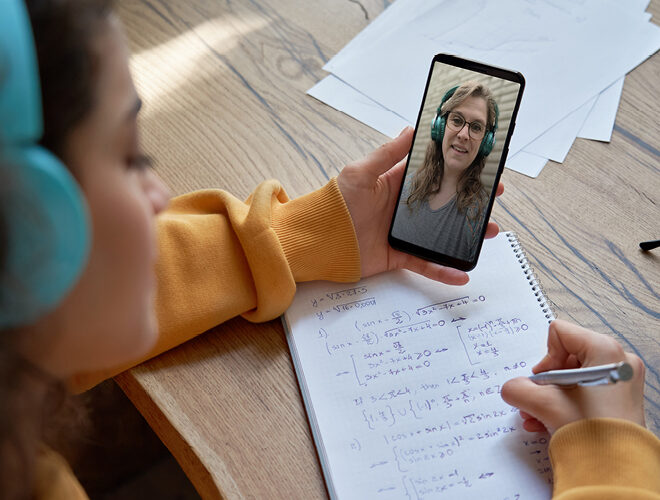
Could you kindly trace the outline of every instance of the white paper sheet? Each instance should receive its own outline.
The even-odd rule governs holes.
[[[624,83],[624,77],[618,80],[600,94],[587,119],[578,133],[578,136],[582,138],[608,142],[610,141]]]
[[[517,154],[511,155],[507,158],[505,167],[533,178],[537,177],[548,162],[547,158],[523,151],[518,152]]]
[[[437,5],[444,0],[397,0],[387,8],[363,30],[357,35],[334,56],[326,63],[323,69],[329,72],[333,72],[335,68],[340,66],[355,57],[355,54],[369,47],[381,37],[387,35],[393,30],[408,23]]]
[[[546,131],[539,137],[526,146],[523,151],[529,153],[544,157],[560,163],[563,162],[574,141],[594,106],[598,97],[594,97]]]
[[[306,93],[356,119],[389,137],[396,137],[403,128],[414,125],[403,118],[388,110],[376,102],[347,85],[333,75],[329,75],[314,86]]]

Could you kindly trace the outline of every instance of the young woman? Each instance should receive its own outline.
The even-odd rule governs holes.
[[[425,248],[431,249],[465,260],[472,260],[477,249],[480,236],[479,232],[488,200],[489,191],[481,183],[481,173],[485,165],[486,149],[482,147],[483,142],[488,140],[487,134],[496,132],[497,107],[491,92],[484,84],[468,81],[448,91],[441,103],[428,145],[424,161],[402,193],[395,231],[397,237]],[[448,239],[447,234],[456,235]]]
[[[52,419],[52,401],[67,384],[78,390],[184,341],[238,314],[254,321],[270,320],[285,311],[294,293],[296,280],[323,279],[350,281],[388,269],[404,266],[448,283],[465,284],[467,274],[423,262],[392,251],[386,244],[386,233],[403,165],[391,168],[408,153],[411,129],[345,171],[321,190],[291,201],[277,182],[262,183],[247,204],[220,190],[206,190],[175,199],[156,227],[154,216],[166,207],[170,195],[148,166],[139,144],[136,118],[141,104],[129,72],[126,45],[109,0],[28,0],[27,9],[21,0],[4,0],[0,5],[0,171],[3,180],[0,211],[0,496],[9,498],[50,497],[78,498],[84,495],[61,458],[42,444]]]
[[[2,200],[0,215],[2,297],[25,296],[30,306],[30,271],[80,255],[58,294],[49,296],[42,306],[20,315],[3,300],[0,307],[0,494],[4,498],[87,498],[66,464],[46,443],[54,411],[52,397],[68,383],[79,390],[183,341],[237,314],[258,322],[278,316],[288,305],[297,281],[312,279],[352,280],[396,267],[406,267],[447,283],[461,284],[467,281],[465,273],[426,263],[392,251],[385,240],[403,169],[402,159],[410,148],[410,129],[363,160],[345,168],[339,177],[314,193],[289,201],[278,182],[268,182],[259,186],[247,204],[220,190],[207,190],[176,198],[158,218],[157,226],[153,217],[164,209],[170,195],[150,170],[139,146],[136,116],[140,105],[128,69],[126,48],[119,25],[106,0],[31,0],[27,2],[40,67],[39,76],[17,87],[26,88],[41,83],[44,108],[16,99],[0,99],[1,146]],[[63,211],[44,193],[42,197],[16,187],[11,180],[23,176],[16,159],[32,150],[38,141],[62,163],[60,177],[71,175],[66,188],[80,196],[74,212],[80,216],[80,243],[61,253],[41,253],[53,246],[43,236],[50,230],[48,214]],[[17,242],[23,238],[24,210],[15,211],[15,193],[26,195],[24,206],[45,202],[44,218],[31,242],[40,247],[36,259],[16,272],[12,266]],[[21,0],[5,0],[0,5],[0,51],[13,54],[16,40],[8,40],[3,20],[13,27],[21,24]],[[43,135],[34,122],[27,139],[15,131],[12,118],[25,115],[44,119]],[[14,75],[15,66],[2,68],[1,75]],[[7,86],[0,82],[0,96],[6,97]],[[12,57],[3,57],[1,64],[16,62]],[[497,226],[490,225],[489,236],[497,233]],[[59,224],[55,236],[67,228]],[[542,414],[529,411],[544,423]],[[23,31],[30,32],[26,16]]]

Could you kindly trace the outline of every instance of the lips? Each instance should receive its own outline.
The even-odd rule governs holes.
[[[451,147],[453,150],[460,154],[467,154],[468,150],[457,145],[452,144]]]

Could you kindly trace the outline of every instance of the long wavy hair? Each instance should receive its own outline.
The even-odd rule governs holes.
[[[416,203],[425,201],[440,190],[444,173],[444,160],[442,152],[442,144],[430,139],[427,147],[424,162],[414,175],[406,202],[411,209]],[[457,187],[457,207],[460,212],[467,215],[470,220],[475,221],[480,218],[486,206],[488,198],[488,193],[481,181],[481,174],[485,165],[485,156],[477,154],[474,161],[460,176]],[[492,93],[488,87],[481,83],[473,81],[467,81],[459,86],[452,96],[441,106],[441,114],[447,114],[470,97],[479,97],[485,99],[487,104],[487,130],[493,130],[496,116],[496,103]]]
[[[64,155],[65,143],[71,131],[93,110],[99,61],[93,42],[102,30],[112,11],[112,0],[26,0],[36,47],[41,85],[44,132],[41,144],[67,163]],[[67,455],[67,438],[72,436],[73,428],[86,421],[81,406],[69,396],[63,382],[46,373],[26,359],[22,352],[22,328],[0,331],[0,498],[21,499],[34,497],[35,464],[40,444],[44,443]],[[5,257],[8,245],[5,218],[10,216],[2,202],[2,190],[11,185],[11,167],[0,159],[0,274],[6,274]]]

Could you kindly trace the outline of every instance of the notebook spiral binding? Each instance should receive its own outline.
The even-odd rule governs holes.
[[[549,324],[556,316],[553,305],[547,296],[534,270],[530,264],[525,251],[518,239],[517,234],[513,232],[507,232],[507,238],[522,268],[526,278],[530,285],[545,316]]]

